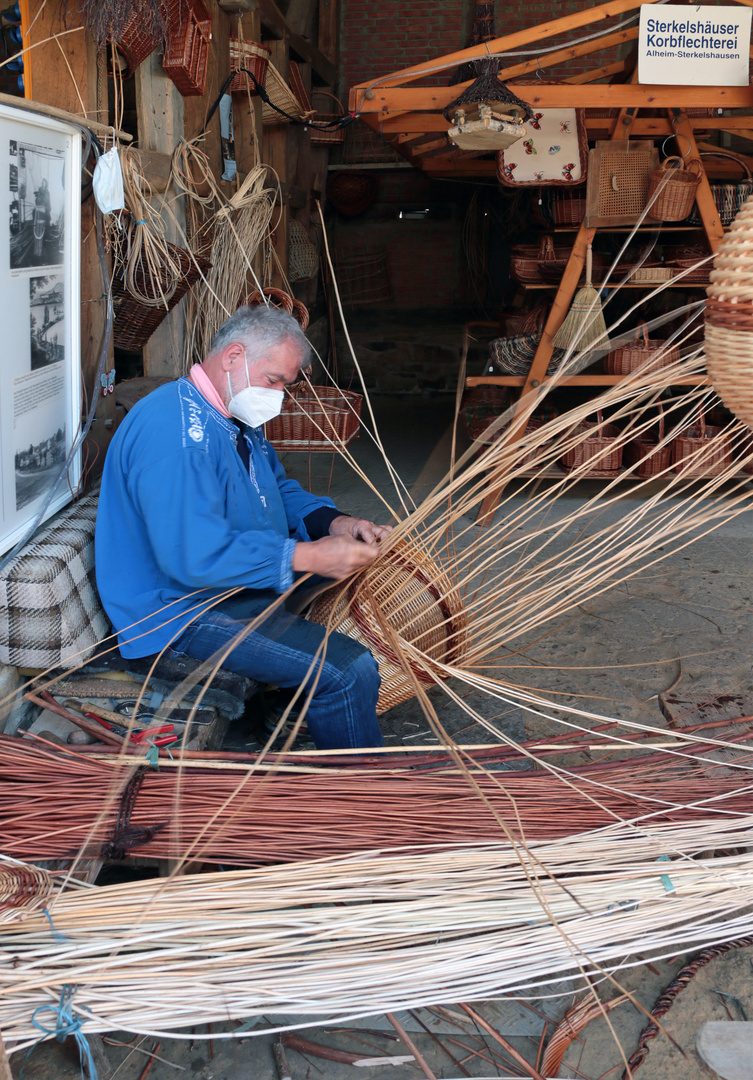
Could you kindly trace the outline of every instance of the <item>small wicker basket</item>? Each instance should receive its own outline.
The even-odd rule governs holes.
[[[183,0],[180,22],[168,28],[167,42],[162,64],[164,70],[183,96],[201,96],[205,91],[208,67],[209,43],[211,36],[211,17],[201,0]]]
[[[703,477],[716,476],[726,472],[732,464],[734,455],[733,443],[730,434],[723,428],[706,424],[702,410],[698,415],[696,424],[686,428],[674,438],[672,446],[672,457],[675,471],[686,477]]]
[[[447,574],[414,543],[401,542],[391,548],[348,585],[338,584],[317,598],[307,617],[313,622],[326,625],[359,641],[370,649],[378,663],[381,681],[377,710],[379,715],[416,695],[414,685],[402,664],[408,666],[415,678],[426,687],[448,677],[442,665],[451,664],[463,656],[466,618],[460,593]],[[413,659],[409,650],[412,645],[428,659],[429,672]],[[400,659],[385,626],[391,628],[401,647]]]
[[[659,221],[680,221],[685,219],[693,209],[697,190],[703,175],[703,168],[699,159],[693,158],[685,162],[681,157],[667,157],[660,169],[651,172],[647,199],[651,204],[647,212],[647,217]]]
[[[641,323],[636,331],[635,339],[632,343],[615,348],[604,359],[605,370],[609,375],[623,376],[631,373],[639,368],[643,371],[659,370],[677,362],[680,358],[679,349],[673,345],[668,346],[665,339],[649,339],[646,323]]]
[[[538,263],[540,249],[537,245],[525,244],[520,244],[512,247],[510,259],[510,274],[513,279],[521,284],[539,284],[543,282]]]
[[[547,198],[548,206],[554,225],[565,226],[578,226],[583,222],[586,211],[586,192],[578,189],[573,190],[557,188],[553,188],[547,191]]]
[[[312,386],[304,382],[288,389],[281,413],[265,425],[265,436],[278,452],[332,452],[339,447],[346,446],[359,434],[362,396],[350,391],[344,391],[332,386]]]
[[[658,431],[658,439],[654,442],[645,431],[625,447],[625,463],[634,466],[633,475],[643,479],[652,478],[667,473],[672,463],[672,441],[665,442],[665,426],[664,413],[661,403],[657,403],[659,412]]]
[[[620,430],[616,425],[604,422],[600,409],[597,413],[597,421],[583,421],[572,429],[569,435],[578,439],[576,444],[567,451],[561,460],[562,467],[568,471],[577,471],[580,477],[594,477],[613,478],[621,471],[623,454],[623,445],[618,443]]]
[[[230,67],[236,72],[229,88],[230,93],[249,93],[253,96],[258,94],[256,84],[240,69],[244,68],[251,72],[258,82],[266,89],[266,79],[269,66],[270,50],[260,43],[244,39],[242,46],[240,40],[231,36],[229,45],[230,53]]]
[[[343,143],[345,139],[345,126],[319,127],[310,127],[311,145],[323,146],[338,145]],[[314,112],[310,118],[312,123],[320,125],[334,124],[347,116],[347,112],[340,101],[335,95],[319,90],[313,90],[311,96],[323,96],[334,102],[338,108],[339,112]]]

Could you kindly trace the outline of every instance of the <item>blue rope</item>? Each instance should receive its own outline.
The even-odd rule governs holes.
[[[20,1080],[24,1080],[24,1068],[30,1055],[39,1043],[43,1041],[45,1036],[55,1036],[61,1044],[69,1035],[74,1037],[79,1050],[82,1078],[84,1061],[91,1080],[97,1080],[97,1072],[88,1040],[82,1031],[84,1020],[78,1015],[74,1015],[72,1004],[77,989],[69,984],[65,984],[62,988],[59,1005],[43,1005],[36,1008],[31,1017],[32,1025],[44,1035],[39,1041],[29,1048],[20,1071]],[[51,916],[47,909],[43,907],[42,912],[48,919],[53,937],[57,942],[64,942],[69,939],[61,932],[56,930]],[[56,1018],[55,1027],[47,1027],[37,1019],[38,1013],[51,1012]]]

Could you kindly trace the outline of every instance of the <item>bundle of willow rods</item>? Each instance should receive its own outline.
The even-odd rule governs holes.
[[[83,1034],[119,1029],[167,1037],[195,1024],[292,1011],[337,1020],[436,1004],[493,997],[595,965],[612,969],[636,950],[651,957],[748,933],[753,923],[753,854],[704,859],[701,851],[753,841],[753,818],[728,823],[717,819],[682,825],[623,826],[515,850],[509,845],[464,845],[421,855],[390,852],[271,868],[189,876],[66,892],[49,901],[46,909],[0,927],[0,953],[14,961],[0,965],[0,1028],[7,1046],[20,1048],[40,1038],[30,1019],[38,1005],[55,1006],[64,987],[70,988],[72,1015],[83,1022]]]
[[[397,846],[418,851],[430,845],[461,843],[467,836],[488,843],[506,838],[501,819],[514,842],[544,841],[603,828],[626,820],[684,823],[720,815],[732,821],[749,810],[752,773],[666,753],[645,754],[632,760],[559,769],[472,775],[476,791],[463,775],[347,769],[263,775],[249,769],[229,770],[168,765],[157,772],[140,766],[139,759],[91,760],[67,751],[48,752],[16,739],[1,739],[0,744],[0,850],[21,860],[73,859],[81,849],[91,856],[133,853],[167,859],[194,858],[231,865],[261,865],[306,860],[313,850],[323,858]],[[742,753],[741,762],[753,771],[753,755]],[[693,744],[696,756],[711,747]]]

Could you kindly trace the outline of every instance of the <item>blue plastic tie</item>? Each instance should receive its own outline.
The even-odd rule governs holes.
[[[662,874],[660,877],[663,885],[667,893],[672,893],[676,891],[674,886],[668,874]],[[658,857],[657,861],[664,862],[670,862],[670,856],[666,854]]]
[[[142,219],[140,220],[135,222],[135,226],[141,225],[145,225],[146,223],[146,219]]]
[[[72,1003],[77,989],[66,983],[62,988],[59,1005],[43,1005],[36,1008],[33,1013],[31,1019],[33,1026],[44,1035],[41,1041],[46,1037],[54,1035],[61,1044],[69,1035],[74,1037],[79,1050],[81,1065],[81,1074],[83,1078],[85,1062],[91,1080],[97,1080],[97,1072],[87,1037],[82,1032],[84,1020],[73,1012]],[[55,1027],[47,1027],[36,1018],[42,1012],[52,1012],[56,1019]],[[24,1066],[35,1047],[38,1043],[28,1049],[24,1061]],[[20,1080],[24,1080],[23,1066],[20,1072]]]

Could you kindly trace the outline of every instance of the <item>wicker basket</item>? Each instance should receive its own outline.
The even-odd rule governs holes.
[[[715,182],[710,185],[712,194],[720,216],[720,221],[723,226],[730,226],[737,215],[753,192],[753,180],[750,170],[745,162],[738,154],[720,149],[713,151],[703,151],[700,157],[722,157],[734,160],[745,173],[745,177],[739,181],[723,182]],[[694,224],[701,224],[700,216],[695,208],[688,221]]]
[[[309,386],[306,382],[288,389],[281,414],[265,424],[265,435],[278,452],[331,452],[339,447],[348,445],[359,434],[362,395],[330,386]]]
[[[309,322],[309,312],[303,303],[282,290],[272,287],[266,287],[263,292],[271,306],[281,308],[297,320],[303,331],[307,329]],[[256,306],[262,303],[262,294],[257,290],[246,296],[240,306]]]
[[[547,195],[549,210],[554,224],[561,226],[580,226],[584,219],[586,210],[586,194],[581,190],[574,190],[554,188],[547,191]]]
[[[559,283],[566,269],[572,249],[570,245],[557,248],[551,236],[545,235],[542,239],[537,262],[540,278],[545,282]],[[592,252],[592,271],[595,276],[603,274],[608,265],[606,258],[599,252]],[[585,284],[586,271],[584,266],[579,279],[579,285]]]
[[[660,370],[680,360],[680,350],[674,345],[667,346],[667,341],[663,339],[649,339],[646,323],[641,323],[636,331],[635,339],[632,343],[615,348],[604,358],[604,366],[607,374],[619,376],[627,375],[640,368],[643,372]]]
[[[702,178],[703,170],[701,162],[696,157],[685,162],[681,157],[667,157],[660,169],[651,172],[648,193],[648,200],[651,204],[647,212],[647,217],[659,221],[682,221],[689,215],[694,205],[697,190]]]
[[[615,424],[604,423],[600,409],[597,413],[597,422],[583,421],[569,432],[570,437],[575,437],[579,440],[561,459],[561,466],[568,471],[578,471],[580,477],[599,477],[612,478],[620,472],[622,466],[623,446],[617,442],[620,434],[619,428]]]
[[[319,267],[319,257],[316,247],[310,240],[304,225],[300,222],[294,219],[289,222],[288,278],[291,283],[301,280],[308,280],[317,274]]]
[[[180,21],[168,29],[167,42],[162,64],[164,70],[183,96],[202,96],[205,90],[208,67],[209,43],[211,36],[211,17],[201,0],[186,0],[182,7]]]
[[[682,433],[675,436],[672,445],[672,457],[675,471],[686,477],[706,477],[719,475],[729,470],[733,462],[733,443],[730,434],[723,428],[706,424],[704,414],[700,411],[696,424],[685,429]]]
[[[334,172],[329,176],[326,186],[327,197],[336,210],[345,217],[353,217],[364,213],[376,199],[379,189],[379,178],[375,172],[362,172],[355,170],[344,170]]]
[[[312,145],[325,146],[342,144],[345,139],[345,127],[310,127]],[[312,96],[324,96],[338,105],[339,112],[314,112],[310,118],[313,124],[326,125],[341,120],[348,114],[336,95],[317,90],[312,92]]]
[[[692,285],[698,284],[707,285],[710,279],[711,263],[707,262],[700,266],[696,265],[701,261],[709,258],[709,250],[701,247],[678,246],[665,248],[665,260],[675,268],[675,276],[690,270],[681,279],[681,284]]]
[[[534,358],[540,339],[540,333],[527,333],[493,340],[489,345],[490,357],[494,365],[501,374],[520,376],[527,376]],[[546,375],[553,375],[557,370],[567,350],[559,349],[553,349],[552,356],[547,369]]]
[[[131,76],[137,67],[163,43],[160,34],[149,33],[144,27],[143,20],[139,18],[138,11],[134,11],[125,23],[115,46],[122,65],[121,75],[125,78]],[[185,17],[185,8],[186,0],[167,0],[163,8],[165,27],[180,27]]]
[[[722,241],[716,255],[707,294],[705,318],[705,347],[707,371],[713,386],[728,409],[749,428],[753,428],[753,242],[753,197],[739,213],[729,232]]]
[[[644,265],[629,270],[627,275],[626,280],[633,283],[654,284],[660,284],[672,280],[674,273],[674,269],[670,267],[658,265]]]
[[[126,290],[118,274],[113,277],[112,286],[114,314],[113,339],[116,346],[125,350],[137,351],[143,347],[166,316],[180,301],[188,290],[200,278],[200,272],[205,275],[211,264],[208,259],[190,255],[187,251],[168,242],[167,246],[173,260],[180,265],[181,275],[177,288],[165,305],[147,306],[141,303]],[[137,285],[146,290],[146,282],[137,275]]]
[[[511,396],[509,388],[493,385],[474,387],[466,390],[462,398],[461,411],[465,425],[472,438],[478,437],[472,434],[473,430],[478,430],[478,424],[486,425],[509,407],[511,403]]]
[[[238,69],[244,68],[251,72],[258,82],[267,89],[266,82],[271,51],[260,43],[249,40],[244,40],[242,50],[240,40],[236,37],[231,37],[229,45],[230,51],[230,67],[237,72],[230,84],[229,91],[233,93],[249,93],[253,96],[259,94],[256,85],[245,73]]]
[[[386,623],[402,645],[414,645],[429,660],[432,671],[426,671],[403,650],[401,658],[421,684],[427,687],[448,676],[441,665],[454,663],[463,656],[466,618],[459,592],[445,572],[416,545],[403,542],[392,548],[348,585],[337,584],[317,599],[308,615],[310,620],[330,627],[359,641],[371,650],[379,666],[381,684],[377,708],[378,715],[413,697],[415,692],[412,680],[406,673],[384,628]]]
[[[657,442],[652,440],[644,433],[625,447],[625,454],[626,464],[634,466],[633,475],[643,479],[647,479],[666,474],[671,467],[672,459],[672,441],[664,442],[665,432],[664,412],[661,404],[657,403],[659,411],[658,432]]]
[[[346,306],[358,307],[390,302],[391,298],[391,289],[387,254],[383,251],[367,251],[362,254],[342,256],[338,256],[336,263],[337,283],[343,302]]]
[[[538,261],[540,248],[535,245],[521,244],[512,248],[510,260],[510,274],[514,280],[522,284],[540,284],[543,280],[539,270]]]

